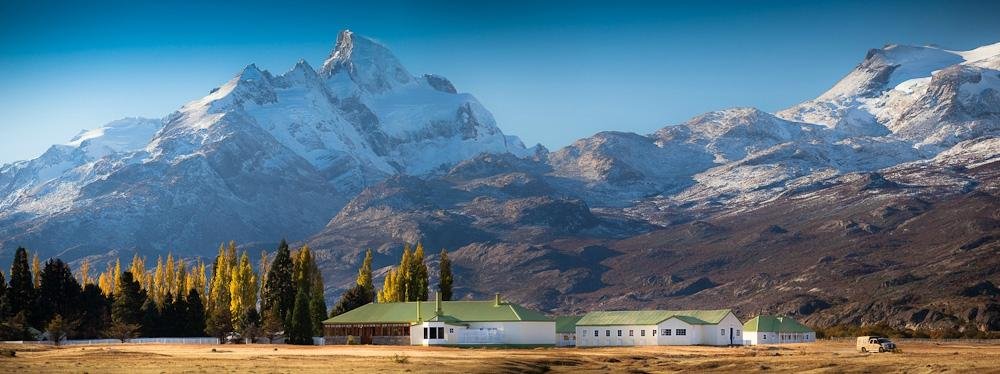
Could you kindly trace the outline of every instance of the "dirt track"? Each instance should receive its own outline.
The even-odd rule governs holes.
[[[1000,345],[986,345],[918,343],[902,344],[902,353],[862,354],[854,351],[852,342],[823,342],[777,347],[675,347],[495,349],[392,346],[328,346],[322,347],[271,345],[106,345],[59,347],[9,345],[2,347],[17,350],[16,358],[0,357],[0,373],[63,372],[118,373],[160,372],[241,372],[245,373],[298,372],[467,372],[509,373],[520,372],[571,372],[575,373],[713,371],[736,372],[758,371],[777,372],[906,372],[910,373],[951,372],[1000,372]]]

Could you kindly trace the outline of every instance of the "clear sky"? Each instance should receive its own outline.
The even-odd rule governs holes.
[[[888,44],[936,44],[953,50],[1000,42],[1000,1],[912,1],[680,2],[580,1],[564,2],[472,1],[346,2],[244,1],[223,3],[170,1],[129,2],[4,0],[0,8],[0,163],[35,157],[51,144],[65,142],[78,132],[126,116],[162,117],[229,79],[251,61],[277,74],[291,68],[300,57],[318,67],[331,50],[338,31],[347,28],[385,43],[414,74],[435,73],[449,77],[460,91],[473,93],[492,111],[505,133],[521,136],[529,145],[540,142],[552,150],[604,129],[648,133],[665,125],[676,124],[705,111],[751,105],[772,112],[820,94],[859,62],[868,49]]]

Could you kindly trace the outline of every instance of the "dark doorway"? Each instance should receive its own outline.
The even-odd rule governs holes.
[[[734,329],[731,327],[729,330],[730,345],[734,345]]]

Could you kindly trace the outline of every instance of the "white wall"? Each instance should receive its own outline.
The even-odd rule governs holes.
[[[584,326],[580,325],[576,326],[577,346],[627,346],[650,345],[710,345],[725,346],[730,344],[729,329],[733,329],[733,344],[743,344],[742,324],[735,315],[729,312],[718,324],[704,325],[692,325],[676,318],[670,318],[657,325],[624,325],[602,326]],[[677,335],[677,329],[686,329],[686,335]],[[670,335],[663,335],[663,329],[670,329]],[[594,336],[594,330],[598,330],[598,337]],[[623,331],[619,338],[618,334],[619,330]],[[628,336],[631,329],[633,336]],[[655,337],[651,331],[656,330]],[[645,337],[641,332],[645,330]],[[610,330],[610,336],[606,335]]]
[[[733,314],[729,313],[721,320],[719,324],[711,325],[701,325],[703,339],[701,344],[723,346],[734,344],[742,345],[744,338],[742,330],[743,326],[742,322]],[[731,327],[733,334],[731,343],[729,333]]]
[[[657,345],[657,337],[652,332],[658,328],[654,325],[625,325],[603,326],[576,326],[577,346],[626,346]],[[593,332],[596,330],[599,336],[595,337]],[[617,336],[620,329],[622,336]],[[610,331],[610,336],[607,336],[607,331]]]
[[[446,324],[442,322],[427,322],[411,326],[411,345],[448,345],[471,344],[512,344],[535,345],[556,345],[555,321],[514,321],[512,322],[471,322],[468,327]],[[480,329],[486,330],[495,329],[500,341],[494,341],[487,343],[470,343],[461,341],[460,336],[463,332],[472,333]],[[424,327],[444,327],[445,339],[423,339],[423,331]]]
[[[815,333],[782,333],[783,336],[779,339],[779,336],[777,332],[748,332],[746,335],[746,343],[751,345],[772,344],[797,343],[804,343],[815,342]]]
[[[689,345],[704,344],[702,341],[702,329],[697,325],[692,325],[676,318],[671,318],[662,322],[657,326],[659,330],[657,334],[657,340],[659,345]],[[686,335],[677,335],[677,329],[686,329]],[[663,329],[670,329],[671,335],[662,335]]]

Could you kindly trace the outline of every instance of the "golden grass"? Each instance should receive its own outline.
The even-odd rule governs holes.
[[[321,347],[274,345],[104,345],[60,347],[9,345],[0,347],[18,350],[15,358],[0,358],[0,373],[172,373],[176,372],[241,373],[358,372],[507,373],[571,372],[576,373],[631,372],[797,372],[802,373],[903,372],[914,373],[961,372],[995,372],[1000,370],[1000,345],[984,345],[938,343],[901,343],[904,353],[862,354],[854,351],[853,342],[823,342],[764,347],[656,347],[492,349],[395,346],[325,346]]]

